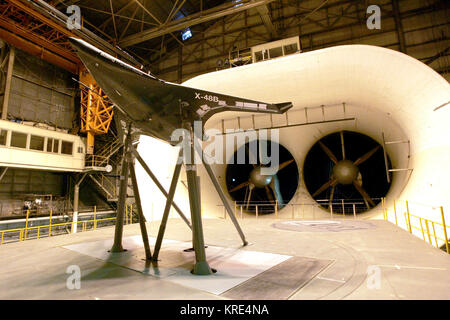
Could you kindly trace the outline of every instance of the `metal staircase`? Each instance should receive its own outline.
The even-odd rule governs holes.
[[[95,154],[95,156],[100,160],[99,164],[103,164],[107,163],[114,154],[120,149],[123,144],[120,138],[114,137],[116,138],[112,140],[101,148],[100,151]]]
[[[115,114],[114,118],[115,122],[107,136],[102,136],[104,142],[93,155],[87,155],[87,165],[104,167],[110,165],[111,171],[108,172],[95,170],[88,172],[88,175],[93,184],[96,188],[108,202],[112,208],[116,209],[119,201],[120,177],[122,166],[122,159],[123,155],[121,151],[124,144],[124,140],[126,129],[126,123],[121,121],[120,114]],[[134,203],[134,195],[131,178],[129,176],[126,197],[126,203],[130,204]],[[139,138],[136,135],[133,144],[137,142]]]
[[[122,155],[117,154],[123,145],[122,140],[115,136],[94,155],[92,155],[96,166],[104,166],[108,164],[112,166],[113,170],[111,173],[107,173],[99,171],[89,173],[90,178],[109,202],[117,202],[118,198],[121,167],[121,161]],[[128,180],[127,198],[134,198],[133,190],[132,188],[131,179]]]
[[[108,201],[110,201],[114,202],[118,201],[117,194],[118,190],[116,182],[117,178],[108,176],[106,176],[102,173],[99,173],[95,174],[88,174],[91,179],[95,184],[102,192],[105,196]]]
[[[108,164],[112,166],[115,169],[114,172],[119,172],[116,163],[112,158],[118,151],[123,145],[121,140],[115,136],[111,140],[102,147],[96,154],[92,155],[87,155],[87,165],[93,166],[105,166]],[[118,175],[114,173],[110,174],[106,174],[102,172],[97,171],[97,172],[88,173],[91,180],[92,180],[108,201],[116,202],[119,199],[117,198],[118,192]]]

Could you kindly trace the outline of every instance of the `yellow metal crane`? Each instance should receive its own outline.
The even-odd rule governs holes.
[[[80,72],[81,103],[81,132],[87,132],[87,154],[94,154],[94,135],[103,134],[107,133],[113,117],[113,104],[87,71],[84,70]]]

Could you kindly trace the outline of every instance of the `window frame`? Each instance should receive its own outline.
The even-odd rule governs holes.
[[[7,147],[8,147],[8,134],[9,130],[0,128],[0,141],[1,143],[1,137],[3,132],[5,133],[4,138],[4,144],[2,144],[0,143],[0,146]]]
[[[30,134],[29,143],[29,150],[36,151],[46,152],[45,151],[46,145],[45,141],[46,139],[46,137],[38,135]],[[31,147],[33,137],[43,138],[42,145],[42,149],[35,149]]]
[[[11,134],[9,146],[10,147],[12,148],[23,149],[27,150],[29,146],[29,134],[24,132],[11,130]],[[25,145],[24,147],[12,145],[14,134],[24,135],[26,137],[25,141]]]
[[[73,156],[74,150],[74,142],[72,141],[62,140],[61,138],[60,142],[61,140],[60,146],[61,144],[60,150],[60,154],[63,155]],[[72,152],[68,153],[63,152],[63,144],[66,143],[67,143],[71,145],[71,151]]]

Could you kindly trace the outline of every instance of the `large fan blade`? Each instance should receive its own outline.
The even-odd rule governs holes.
[[[316,196],[320,194],[332,185],[336,183],[338,181],[335,179],[331,179],[323,185],[313,194],[312,195],[313,199]]]
[[[332,188],[329,201],[329,209],[331,208],[333,200],[335,188],[335,185],[333,185]]]
[[[277,175],[274,175],[270,184],[273,191],[276,199],[278,203],[278,207],[280,208],[283,207],[283,199],[280,188],[280,183],[278,178]]]
[[[249,185],[251,183],[248,181],[246,181],[242,183],[235,187],[228,191],[231,193],[240,189]]]
[[[358,181],[353,181],[353,184],[357,190],[363,197],[363,198],[373,206],[375,206],[375,204],[371,198],[363,188],[356,182]],[[366,204],[369,210],[371,208]]]
[[[343,160],[345,160],[346,159],[345,152],[344,138],[343,131],[341,131],[340,134],[341,141],[342,155]]]
[[[319,145],[332,161],[336,164],[338,161],[337,159],[330,149],[324,144],[320,141],[319,140]]]
[[[269,201],[272,202],[274,201],[274,199],[270,190],[268,186],[265,186],[266,195],[267,195]]]
[[[284,162],[279,165],[278,170],[279,171],[283,169],[287,166],[293,162],[294,162],[294,159],[290,159],[292,160],[288,160]]]
[[[249,188],[250,191],[249,192],[248,199],[247,197],[246,209],[248,209],[249,204],[251,200],[251,197],[254,186],[252,185],[250,185]]]
[[[370,158],[381,146],[378,145],[378,146],[368,152],[359,158],[353,163],[356,165],[358,165],[364,162]]]
[[[249,190],[249,186],[247,186],[246,190],[245,188],[245,193],[243,203],[246,204],[246,201]]]

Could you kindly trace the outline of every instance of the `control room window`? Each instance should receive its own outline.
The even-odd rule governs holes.
[[[297,43],[292,43],[294,44],[285,45],[284,48],[284,54],[286,55],[296,53],[298,50]]]
[[[58,153],[59,149],[59,140],[51,138],[48,138],[47,147],[47,152],[49,152]]]
[[[65,154],[72,155],[73,151],[73,144],[72,142],[62,141],[61,152],[63,154]]]
[[[11,147],[26,148],[27,139],[27,135],[26,133],[16,132],[12,131],[11,138],[11,143],[10,145]]]
[[[44,149],[44,142],[45,138],[43,137],[31,135],[30,142],[30,149],[35,150],[43,151]]]
[[[269,55],[271,59],[274,58],[279,57],[283,55],[282,47],[275,47],[277,48],[273,48],[269,49]]]
[[[0,145],[6,145],[7,131],[8,130],[4,130],[0,129]]]

